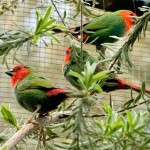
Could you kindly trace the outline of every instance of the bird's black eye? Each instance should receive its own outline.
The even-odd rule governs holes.
[[[17,71],[18,69],[18,71],[22,69],[21,65],[20,67],[18,67]]]
[[[133,13],[130,13],[130,16],[133,16]]]
[[[67,49],[66,54],[69,54],[69,51]]]

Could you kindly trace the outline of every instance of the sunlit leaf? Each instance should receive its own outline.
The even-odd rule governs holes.
[[[57,37],[50,33],[46,32],[47,35],[53,39],[60,44],[61,43]]]
[[[103,91],[101,87],[97,84],[95,84],[95,90],[99,92],[100,93],[104,92]]]
[[[126,109],[132,105],[130,104],[133,104],[134,99],[132,99],[130,100],[123,104],[125,105],[123,107]]]
[[[105,70],[107,71],[102,71],[95,74],[92,79],[93,83],[95,81],[103,80],[102,79],[108,78],[110,71]]]
[[[136,104],[141,98],[142,94],[140,92],[139,95],[134,99],[133,103]]]
[[[18,129],[19,129],[16,118],[12,112],[10,111],[9,106],[5,105],[2,105],[0,110],[1,112],[2,118],[6,121],[13,125],[14,126]]]
[[[49,7],[48,7],[44,16],[42,25],[41,26],[45,25],[46,21],[47,23],[50,18],[50,16],[52,12],[52,6],[51,6]]]

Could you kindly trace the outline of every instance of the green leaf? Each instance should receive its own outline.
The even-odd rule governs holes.
[[[9,110],[9,106],[5,105],[2,105],[0,110],[2,115],[2,118],[6,121],[14,126],[18,129],[20,128],[18,127],[16,118],[13,113]]]
[[[6,146],[4,147],[2,147],[1,150],[7,150]]]
[[[85,83],[84,85],[84,80],[83,80],[80,78],[76,81],[80,84],[78,84],[81,88],[82,89],[84,90],[87,89]]]
[[[44,28],[40,30],[37,32],[36,33],[37,36],[39,34],[44,35],[45,32],[53,30],[56,26],[55,24],[51,25],[50,27],[46,28]]]
[[[133,103],[136,104],[140,99],[142,95],[142,93],[141,93],[134,99]]]
[[[40,18],[40,20],[35,24],[37,24],[36,27],[35,34],[39,31],[42,23],[42,18]]]
[[[56,19],[52,19],[50,20],[41,27],[42,28],[46,28],[50,26],[51,25],[56,22]]]
[[[133,119],[134,119],[130,111],[127,111],[126,113],[128,117],[129,125],[132,126],[133,124]]]
[[[110,71],[106,70],[107,71],[102,71],[95,74],[92,79],[92,82],[101,80],[107,78],[108,78]]]
[[[124,54],[126,55],[124,55],[130,67],[132,68],[134,65],[131,60],[128,53],[129,53],[127,49],[125,51],[124,49]]]
[[[63,20],[66,18],[66,11],[64,11]]]
[[[0,133],[0,143],[1,143],[7,140],[7,137],[5,135],[1,135]]]
[[[104,145],[101,146],[101,150],[112,150],[114,148],[114,144],[108,144],[104,146]]]
[[[125,125],[126,125],[127,132],[130,128],[129,121],[127,121]]]
[[[52,34],[47,32],[46,33],[49,37],[53,37],[51,38],[53,39],[60,44],[61,44],[61,43],[58,38],[55,38],[57,37]]]
[[[71,70],[69,73],[71,75],[80,79],[81,77],[81,80],[84,80],[83,76],[80,74]]]
[[[51,129],[50,128],[46,128],[46,132],[47,136],[50,136],[48,137],[52,139],[58,137],[59,137],[56,132],[55,132]]]
[[[145,82],[142,82],[142,87],[141,92],[142,90],[142,96],[144,96],[145,90],[145,85],[146,87]]]
[[[108,124],[106,124],[105,132],[104,133],[105,135],[108,134],[110,127],[110,125]]]
[[[104,92],[103,91],[101,87],[100,88],[99,84],[96,84],[95,86],[95,90],[99,92],[100,93]]]
[[[144,150],[145,149],[146,150],[146,146],[149,145],[150,141],[150,138],[149,138],[144,141],[143,142],[141,146],[140,148],[139,146],[139,150]]]
[[[138,124],[139,123],[140,123],[141,116],[140,113],[138,113],[134,122],[133,123],[133,128],[135,128]]]
[[[76,14],[72,17],[75,18],[80,12],[81,5],[79,1],[76,6],[77,13],[76,11]]]
[[[65,26],[58,24],[57,23],[55,28],[64,30],[68,30],[67,29]]]
[[[97,120],[94,121],[98,127],[102,129],[104,125],[99,121]]]
[[[112,109],[105,101],[103,107],[102,105],[103,110],[109,114],[112,114]]]
[[[130,100],[125,103],[124,103],[123,107],[126,109],[130,107],[134,100],[135,99],[132,99]]]
[[[139,131],[145,128],[146,126],[146,124],[142,125],[136,128],[135,130]]]
[[[42,22],[39,20],[42,20],[42,16],[37,10],[36,13],[36,27],[40,26],[38,24],[40,23],[38,22]]]
[[[36,44],[40,37],[40,35],[36,35],[35,34],[33,43]]]
[[[49,18],[50,20],[50,16],[52,12],[52,6],[48,7],[43,19],[41,26],[42,28],[48,20]]]
[[[83,7],[83,14],[88,17],[88,16],[92,16],[92,14],[91,11],[92,13],[91,9],[87,8],[84,4]]]

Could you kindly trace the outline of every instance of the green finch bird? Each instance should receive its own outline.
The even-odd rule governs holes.
[[[82,72],[87,61],[89,61],[92,65],[92,63],[97,62],[97,59],[92,56],[87,52],[85,51],[81,51],[81,49],[73,46],[66,49],[66,54],[64,60],[64,62],[62,66],[63,73],[66,79],[75,87],[80,90],[81,90],[79,85],[77,81],[77,78],[71,75],[70,74],[70,70],[74,71],[75,72],[80,73]],[[117,90],[122,89],[128,89],[132,88],[134,90],[138,92],[140,92],[140,86],[136,85],[137,84],[132,84],[126,81],[112,72],[108,78],[108,79],[103,82],[102,89],[103,91],[108,92]],[[96,73],[101,71],[103,70],[101,67],[97,66],[96,71]],[[150,93],[150,90],[145,90],[146,93]]]
[[[100,44],[107,43],[112,43],[116,41],[118,41],[114,38],[109,36],[112,36],[123,37],[131,28],[134,24],[136,19],[136,14],[129,10],[117,10],[119,11],[106,13],[105,14],[99,17],[94,18],[91,22],[88,23],[83,25],[83,42],[88,43],[92,43],[90,44],[96,45],[97,50],[100,50],[104,47]],[[77,39],[81,39],[80,30],[82,29],[79,27],[75,27],[77,28],[73,29],[73,36]],[[56,30],[56,34],[58,31],[59,30]]]
[[[33,71],[33,69],[25,66],[21,64],[16,66],[11,70],[6,72],[10,77],[11,75],[11,82],[14,89],[14,93],[17,100],[20,105],[27,110],[31,112],[35,112],[35,111],[41,114],[41,115],[46,113],[52,110],[57,108],[58,105],[62,102],[69,96],[66,95],[70,92],[69,91],[59,88],[57,88],[53,85],[51,81],[37,73],[38,72]]]

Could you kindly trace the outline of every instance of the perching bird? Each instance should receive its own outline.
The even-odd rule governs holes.
[[[63,73],[66,79],[75,87],[80,90],[81,90],[79,85],[77,81],[77,78],[71,75],[70,74],[70,70],[75,71],[73,72],[81,73],[83,70],[84,66],[88,60],[91,64],[98,61],[92,56],[87,52],[83,50],[82,52],[81,49],[73,46],[66,49],[66,54],[65,56],[63,66],[62,64]],[[103,91],[108,92],[117,90],[122,89],[128,89],[132,88],[134,90],[138,92],[140,92],[140,86],[136,85],[137,84],[132,84],[126,81],[120,77],[113,73],[112,73],[106,81],[104,82],[103,83],[102,87]],[[99,65],[96,70],[96,72],[102,71],[102,68],[99,68]],[[146,93],[150,93],[150,90],[145,90]]]
[[[119,11],[106,13],[105,14],[99,17],[95,18],[90,22],[86,24],[83,25],[83,42],[88,43],[92,43],[90,44],[96,45],[97,50],[99,50],[103,49],[103,46],[100,44],[107,43],[112,43],[116,41],[118,41],[114,38],[109,36],[112,36],[123,37],[131,28],[134,24],[136,20],[136,14],[131,11],[127,10],[117,10]],[[80,29],[81,29],[80,27],[76,27],[72,33],[75,38],[81,40]],[[56,33],[60,33],[56,30]]]
[[[22,107],[31,112],[35,112],[35,111],[41,114],[42,115],[52,110],[57,108],[58,105],[62,102],[69,96],[66,95],[70,92],[67,90],[62,89],[54,86],[51,81],[37,73],[38,72],[33,71],[33,69],[23,65],[21,64],[16,66],[11,70],[6,72],[10,77],[11,75],[11,82],[14,89],[14,93],[17,100]]]

